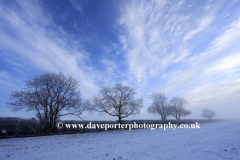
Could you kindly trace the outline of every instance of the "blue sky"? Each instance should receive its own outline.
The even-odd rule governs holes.
[[[24,0],[12,1],[0,0],[0,117],[12,116],[25,118],[34,117],[33,113],[24,111],[18,112],[13,112],[7,107],[8,95],[12,90],[18,90],[24,88],[25,80],[47,71],[57,72],[61,71],[65,74],[70,74],[80,82],[80,88],[83,99],[87,99],[98,93],[100,87],[106,85],[112,85],[118,82],[134,87],[138,92],[138,96],[144,98],[144,107],[139,115],[129,117],[129,119],[156,119],[160,118],[148,114],[146,110],[151,101],[148,97],[152,92],[164,92],[170,100],[174,96],[184,97],[190,104],[185,107],[191,110],[193,114],[185,118],[201,118],[200,113],[203,108],[207,108],[215,110],[218,118],[224,118],[239,119],[240,107],[240,14],[240,2],[236,0],[226,1],[215,1],[211,0],[205,1],[174,1],[152,0],[136,1],[124,0],[120,1],[100,0],[50,0],[36,1]],[[85,112],[82,119],[91,120],[112,120],[116,117],[105,116],[100,118],[97,114],[91,115]],[[62,119],[77,119],[77,117],[67,116]]]

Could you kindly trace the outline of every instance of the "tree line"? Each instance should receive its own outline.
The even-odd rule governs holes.
[[[143,106],[143,98],[136,98],[137,93],[134,88],[117,83],[113,86],[104,86],[99,90],[99,94],[95,95],[90,100],[82,101],[81,94],[79,88],[79,82],[71,76],[66,76],[62,73],[44,72],[43,74],[27,80],[25,89],[18,91],[13,91],[9,94],[10,100],[7,104],[15,111],[18,111],[24,109],[27,111],[35,111],[37,117],[40,123],[44,128],[45,132],[56,132],[56,124],[60,117],[71,114],[80,117],[84,111],[97,112],[100,114],[106,114],[117,117],[119,123],[122,123],[122,119],[132,115],[140,114],[140,110]],[[174,97],[168,102],[164,93],[152,93],[149,98],[153,101],[147,110],[150,114],[159,115],[162,120],[166,120],[168,116],[174,116],[178,121],[183,116],[191,115],[191,111],[184,109],[187,102],[184,98]]]
[[[15,117],[0,117],[0,139],[4,138],[21,137],[42,136],[46,135],[63,134],[85,133],[97,132],[101,132],[106,130],[103,128],[90,128],[92,129],[87,128],[72,128],[74,127],[68,128],[64,127],[60,129],[53,133],[46,133],[45,130],[44,126],[42,126],[39,120],[35,118],[31,118],[27,119]],[[179,121],[177,120],[169,120],[165,121],[161,120],[142,120],[136,119],[138,120],[122,120],[123,125],[124,124],[134,124],[134,122],[138,124],[168,124],[169,122],[172,124],[194,124],[197,122],[202,124],[203,123],[208,122],[208,120],[198,119],[199,120],[193,119],[187,119]],[[69,124],[84,124],[84,127],[87,126],[91,121],[91,124],[118,124],[118,122],[116,121],[96,121],[74,120],[61,120],[61,121],[64,125]],[[118,130],[116,129],[118,128],[114,129],[109,128],[108,130]],[[123,128],[127,130],[129,129],[127,128]]]

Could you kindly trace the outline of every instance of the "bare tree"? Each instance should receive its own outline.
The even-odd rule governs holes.
[[[210,120],[212,118],[216,115],[215,112],[215,111],[208,109],[203,109],[201,115],[202,117],[207,118]]]
[[[70,76],[65,76],[61,73],[56,73],[46,72],[41,75],[35,77],[26,81],[26,88],[21,91],[13,91],[10,95],[10,100],[11,100],[8,104],[14,111],[18,111],[22,109],[26,109],[28,111],[35,111],[41,123],[45,126],[45,130],[53,132],[55,129],[56,122],[59,117],[70,114],[76,115],[80,116],[87,106],[84,103],[83,105],[80,92],[78,88],[79,85],[77,80],[74,79]]]
[[[182,116],[186,116],[191,114],[191,111],[189,110],[187,110],[184,108],[186,104],[188,104],[186,100],[184,98],[174,97],[170,100],[172,111],[172,115],[178,120],[180,120],[181,115]]]
[[[142,108],[143,99],[142,98],[138,99],[134,97],[137,93],[134,89],[128,86],[124,86],[118,83],[113,86],[106,86],[101,88],[98,95],[94,96],[92,100],[92,104],[90,108],[91,111],[97,111],[100,113],[106,113],[112,116],[117,116],[120,124],[122,119],[127,117],[131,115],[135,115],[140,113],[140,108]]]
[[[171,115],[171,108],[169,104],[167,102],[167,98],[164,93],[152,93],[149,98],[153,99],[152,100],[152,104],[148,107],[148,112],[155,115],[160,115],[162,120],[166,120],[169,115]]]

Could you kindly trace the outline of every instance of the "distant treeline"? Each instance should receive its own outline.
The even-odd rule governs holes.
[[[118,121],[93,121],[71,120],[60,120],[63,124],[63,128],[59,129],[54,133],[48,134],[50,133],[45,133],[44,127],[38,120],[34,118],[26,119],[15,117],[0,117],[0,138],[8,138],[19,137],[40,136],[48,135],[61,134],[72,134],[79,133],[96,132],[105,131],[105,129],[98,129],[100,128],[93,129],[89,129],[71,128],[67,128],[66,129],[65,124],[86,124],[83,126],[87,126],[91,121],[91,124],[118,124]],[[165,120],[167,121],[159,120],[124,120],[123,119],[122,124],[134,124],[134,122],[138,124],[165,124],[170,122],[172,124],[193,124],[197,122],[201,123],[210,122],[207,120],[187,119],[185,120]],[[215,122],[220,120],[211,120],[211,122]],[[113,129],[107,129],[110,130],[115,130]],[[124,128],[127,129],[129,128]]]

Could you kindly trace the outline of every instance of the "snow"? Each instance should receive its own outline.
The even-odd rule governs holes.
[[[240,121],[226,121],[224,122],[204,123],[200,125],[201,129],[169,129],[165,130],[161,129],[149,130],[151,129],[125,130],[121,130],[91,133],[68,135],[45,136],[41,137],[17,138],[0,140],[0,159],[17,159],[21,160],[32,159],[40,160],[45,159],[110,159],[108,160],[127,159],[159,159],[163,160],[168,159],[174,160],[175,159],[197,160],[208,159],[216,160],[223,159],[240,159]]]

